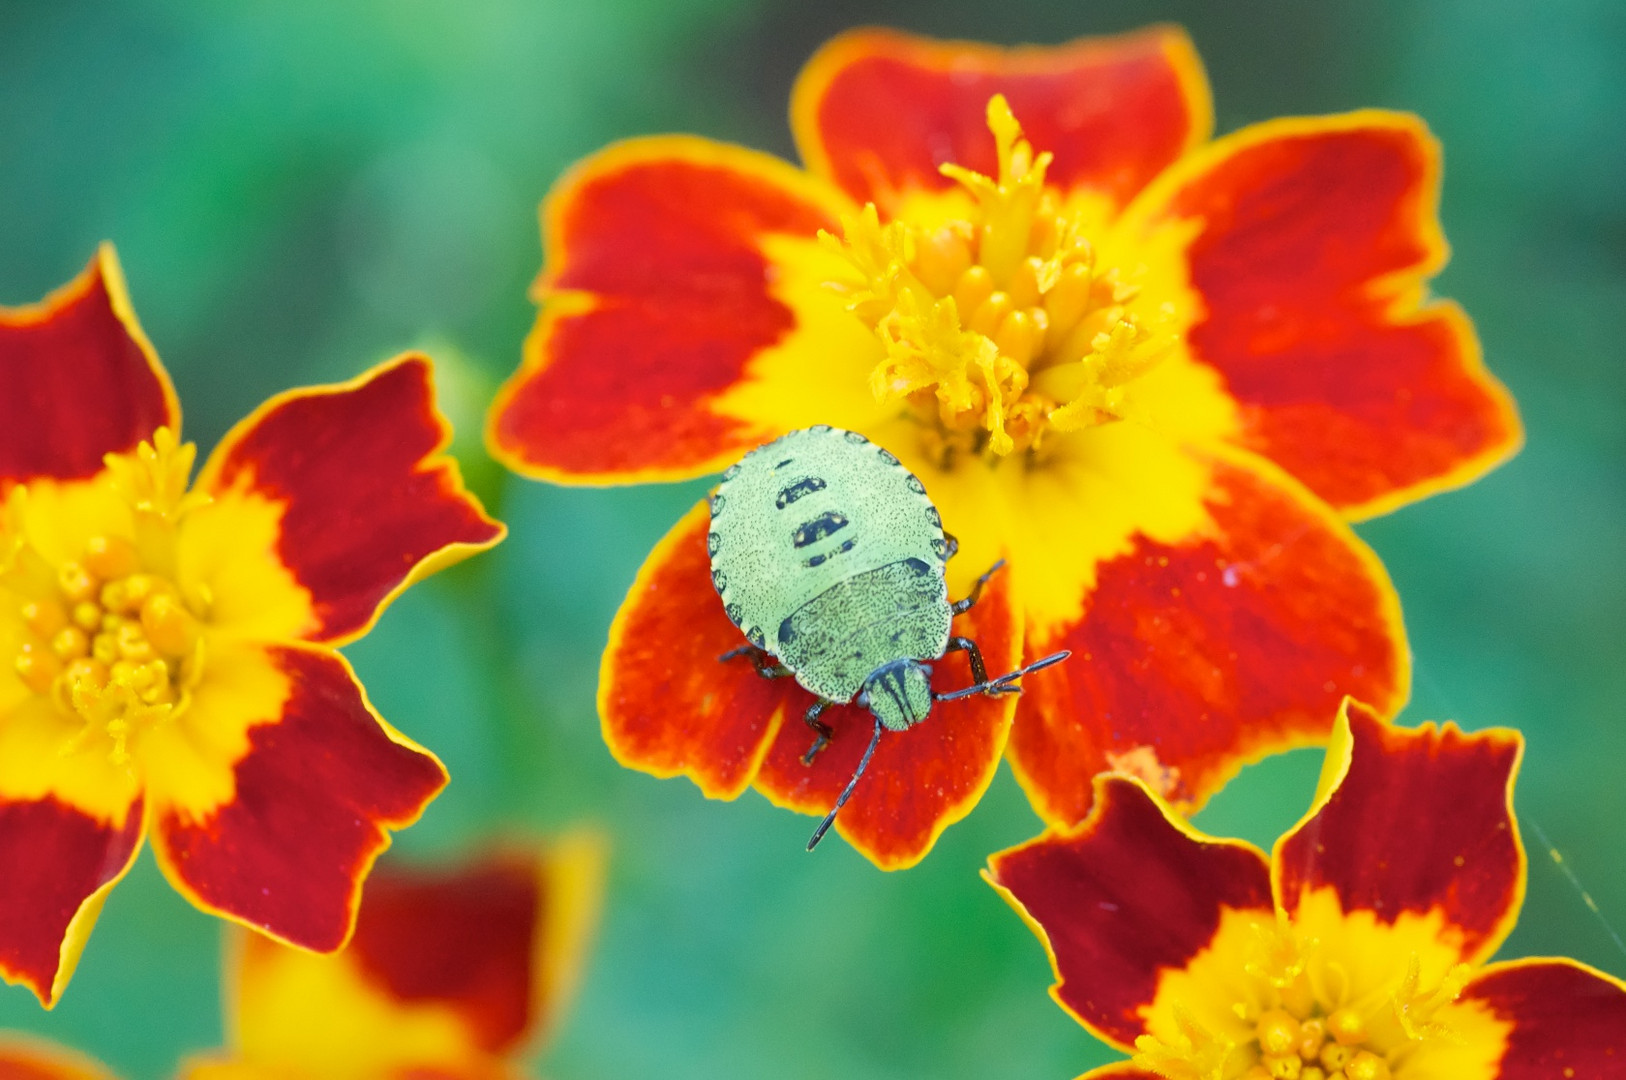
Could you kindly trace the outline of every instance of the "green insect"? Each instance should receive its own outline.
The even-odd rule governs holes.
[[[935,701],[1020,692],[1016,679],[1067,658],[1069,651],[1054,653],[1011,673],[990,680],[976,643],[952,633],[952,618],[971,608],[1002,561],[980,577],[966,599],[949,603],[944,563],[958,550],[921,482],[894,456],[858,433],[818,425],[789,433],[750,452],[725,472],[712,500],[708,546],[713,582],[728,616],[751,643],[722,655],[722,662],[746,655],[764,678],[792,677],[819,699],[803,716],[817,737],[801,760],[807,765],[831,741],[832,729],[819,718],[832,705],[856,701],[875,715],[874,734],[854,774],[806,846],[810,852],[819,843],[866,769],[884,730],[903,731],[925,720]],[[967,652],[975,685],[938,694],[931,689],[929,663],[952,651]]]

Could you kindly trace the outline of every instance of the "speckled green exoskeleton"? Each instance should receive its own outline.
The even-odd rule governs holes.
[[[884,730],[903,731],[927,719],[934,701],[1019,692],[1016,679],[1068,657],[1062,651],[992,680],[974,641],[952,634],[952,618],[970,608],[1000,563],[980,577],[966,599],[949,602],[944,567],[957,548],[920,480],[887,451],[854,432],[819,425],[789,433],[750,452],[725,472],[712,500],[708,546],[714,585],[729,617],[750,643],[719,658],[749,657],[762,677],[791,677],[819,699],[803,717],[817,737],[802,759],[808,765],[833,735],[819,716],[832,705],[856,701],[875,715],[874,734],[851,780],[808,843],[810,852],[825,834],[866,768]],[[953,649],[967,652],[975,685],[947,694],[931,690],[929,663]]]

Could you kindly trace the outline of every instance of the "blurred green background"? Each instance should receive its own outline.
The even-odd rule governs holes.
[[[596,664],[610,617],[645,552],[704,485],[601,491],[556,489],[502,475],[478,445],[483,404],[515,363],[533,312],[524,292],[541,261],[534,207],[562,166],[614,138],[682,129],[793,154],[783,114],[796,68],[827,35],[866,22],[1000,42],[1052,42],[1169,19],[1188,26],[1209,68],[1221,132],[1273,116],[1383,105],[1421,113],[1447,146],[1443,218],[1456,255],[1436,289],[1461,300],[1478,321],[1489,364],[1519,396],[1530,434],[1522,456],[1483,482],[1361,527],[1399,581],[1418,664],[1411,720],[1454,717],[1470,728],[1515,724],[1530,740],[1517,800],[1525,824],[1538,823],[1617,929],[1626,926],[1626,708],[1626,102],[1626,7],[1612,1],[1152,2],[690,0],[272,2],[0,0],[0,304],[33,301],[77,272],[103,237],[117,242],[138,313],[180,388],[188,435],[205,449],[260,400],[286,386],[345,378],[406,347],[436,355],[466,474],[513,534],[498,551],[414,588],[350,654],[381,712],[448,762],[454,784],[397,846],[404,858],[441,859],[493,833],[537,833],[591,818],[612,830],[615,862],[601,936],[578,1000],[539,1065],[549,1077],[1068,1077],[1111,1056],[1048,1000],[1049,968],[1031,933],[975,875],[987,854],[1039,829],[1009,773],[917,870],[883,875],[837,840],[810,858],[801,851],[811,823],[748,795],[735,804],[707,803],[687,781],[660,781],[616,767],[601,743],[593,707]],[[112,897],[64,1003],[47,1015],[22,988],[0,988],[0,1026],[32,1029],[96,1053],[130,1078],[165,1076],[183,1051],[218,1044],[217,925],[172,894],[147,858]],[[1626,975],[1626,956],[1534,840],[1529,903],[1504,955],[1562,952]],[[1198,819],[1207,828],[1267,843],[1307,805],[1320,753],[1303,751],[1250,769]]]

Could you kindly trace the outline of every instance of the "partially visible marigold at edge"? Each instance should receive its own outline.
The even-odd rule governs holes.
[[[262,936],[236,931],[228,939],[223,975],[226,1048],[187,1059],[177,1073],[183,1080],[515,1080],[528,1074],[523,1062],[551,1033],[579,975],[600,906],[605,845],[592,833],[566,834],[543,850],[504,849],[447,869],[420,869],[386,862],[370,879],[351,943],[336,955],[318,955],[280,945]],[[0,1077],[19,1080],[111,1080],[105,1068],[64,1048],[24,1036],[0,1033]]]
[[[351,934],[362,881],[393,830],[411,824],[447,781],[441,762],[379,718],[337,647],[364,635],[388,602],[411,582],[499,540],[504,532],[466,491],[445,449],[451,429],[436,409],[428,360],[403,356],[343,385],[293,390],[273,398],[229,432],[190,483],[196,448],[180,440],[180,412],[169,380],[134,316],[112,248],[105,246],[82,275],[36,306],[0,310],[0,867],[0,975],[53,1005],[65,987],[109,891],[129,869],[147,835],[166,878],[195,905],[314,951],[337,950]]]
[[[1616,1080],[1626,1079],[1626,982],[1571,959],[1531,958],[1486,963],[1514,928],[1526,889],[1526,860],[1513,811],[1513,786],[1523,740],[1510,729],[1465,733],[1452,725],[1399,729],[1352,701],[1340,711],[1312,808],[1266,855],[1250,844],[1200,834],[1137,778],[1102,775],[1095,780],[1097,799],[1089,819],[992,857],[986,877],[1035,930],[1051,956],[1056,1001],[1098,1037],[1134,1057],[1086,1073],[1080,1080]]]
[[[996,665],[1070,648],[1072,659],[1025,681],[1021,699],[945,702],[928,723],[885,739],[836,828],[881,867],[910,866],[981,797],[1002,754],[1047,822],[1074,823],[1089,813],[1092,775],[1109,768],[1141,776],[1183,810],[1195,809],[1250,759],[1324,738],[1337,703],[1349,693],[1392,715],[1409,693],[1409,659],[1397,600],[1382,566],[1347,524],[1472,480],[1515,451],[1521,430],[1509,395],[1484,369],[1468,317],[1426,288],[1447,257],[1436,215],[1441,152],[1416,116],[1375,110],[1263,122],[1211,142],[1208,87],[1191,44],[1179,29],[1160,28],[1053,47],[1004,49],[865,29],[836,38],[807,64],[793,92],[790,118],[805,170],[747,149],[685,135],[632,139],[587,158],[559,183],[543,208],[547,261],[534,293],[543,306],[520,367],[494,404],[487,439],[498,458],[525,475],[566,483],[629,483],[702,477],[786,431],[821,422],[859,431],[892,452],[922,479],[961,548],[949,571],[954,596],[1001,556],[1010,569],[960,627]],[[829,809],[868,740],[862,709],[826,713],[836,740],[806,767],[805,691],[716,659],[739,641],[707,579],[705,510],[697,506],[651,554],[615,622],[602,670],[600,712],[608,744],[621,762],[662,776],[687,775],[712,797],[732,798],[752,785],[777,804],[816,814]],[[959,657],[938,665],[939,691],[968,683]]]

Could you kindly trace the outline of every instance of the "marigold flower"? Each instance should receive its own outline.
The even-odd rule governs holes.
[[[442,1080],[500,1080],[525,1076],[520,1059],[550,1031],[577,978],[600,905],[604,855],[602,841],[589,833],[574,833],[543,851],[495,853],[442,872],[385,864],[371,877],[349,946],[335,955],[317,955],[238,930],[228,940],[223,976],[228,1048],[189,1059],[178,1072],[186,1080],[376,1080],[409,1076]],[[0,1034],[0,1076],[31,1080],[111,1080],[102,1067],[60,1047],[25,1037]]]
[[[454,462],[441,453],[451,432],[435,408],[427,359],[402,356],[347,384],[290,391],[273,398],[230,432],[187,486],[196,448],[179,440],[180,413],[168,378],[135,319],[112,248],[105,246],[82,275],[34,308],[0,309],[0,866],[0,977],[27,985],[48,1007],[60,997],[109,889],[128,871],[147,832],[164,875],[195,905],[306,948],[331,952],[349,937],[362,880],[393,829],[409,825],[447,781],[441,762],[379,718],[337,647],[365,634],[386,604],[412,581],[499,540],[504,531],[463,488]]]
[[[1390,726],[1366,707],[1347,702],[1340,711],[1312,810],[1265,855],[1249,844],[1200,834],[1139,778],[1101,775],[1089,819],[992,857],[986,876],[1045,942],[1058,980],[1051,995],[1092,1033],[1135,1057],[1085,1076],[1188,1080],[1517,1080],[1626,1077],[1626,983],[1570,959],[1528,959],[1485,964],[1512,929],[1524,895],[1527,865],[1512,809],[1513,781],[1523,746],[1518,732],[1502,729],[1466,734],[1450,724],[1408,730]]]
[[[993,604],[960,630],[1005,664],[1070,648],[1072,660],[1027,682],[1020,701],[962,700],[912,731],[885,739],[837,829],[881,867],[909,866],[982,795],[1008,742],[1014,772],[1047,822],[1078,822],[1089,812],[1092,775],[1109,768],[1140,774],[1183,809],[1195,808],[1250,759],[1322,738],[1344,693],[1392,714],[1408,694],[1409,661],[1396,598],[1382,567],[1346,524],[1478,476],[1516,448],[1520,428],[1507,392],[1484,371],[1467,316],[1425,291],[1447,252],[1435,217],[1440,152],[1417,117],[1378,111],[1263,123],[1210,143],[1211,110],[1199,62],[1181,31],[1165,29],[1014,51],[863,30],[828,43],[799,76],[790,111],[806,171],[746,149],[681,135],[630,140],[591,156],[560,181],[543,208],[548,261],[534,291],[543,307],[519,369],[493,406],[487,442],[509,467],[543,480],[603,484],[700,477],[786,431],[821,422],[865,433],[920,476],[962,548],[949,573],[955,595],[1002,555],[1010,567]],[[652,553],[613,627],[600,682],[605,738],[621,762],[660,775],[688,775],[708,796],[730,798],[753,785],[775,803],[818,814],[828,810],[867,742],[861,709],[828,712],[835,743],[804,767],[806,692],[715,661],[738,640],[706,580],[703,512],[696,509]],[[959,659],[939,666],[939,688],[967,685]]]

